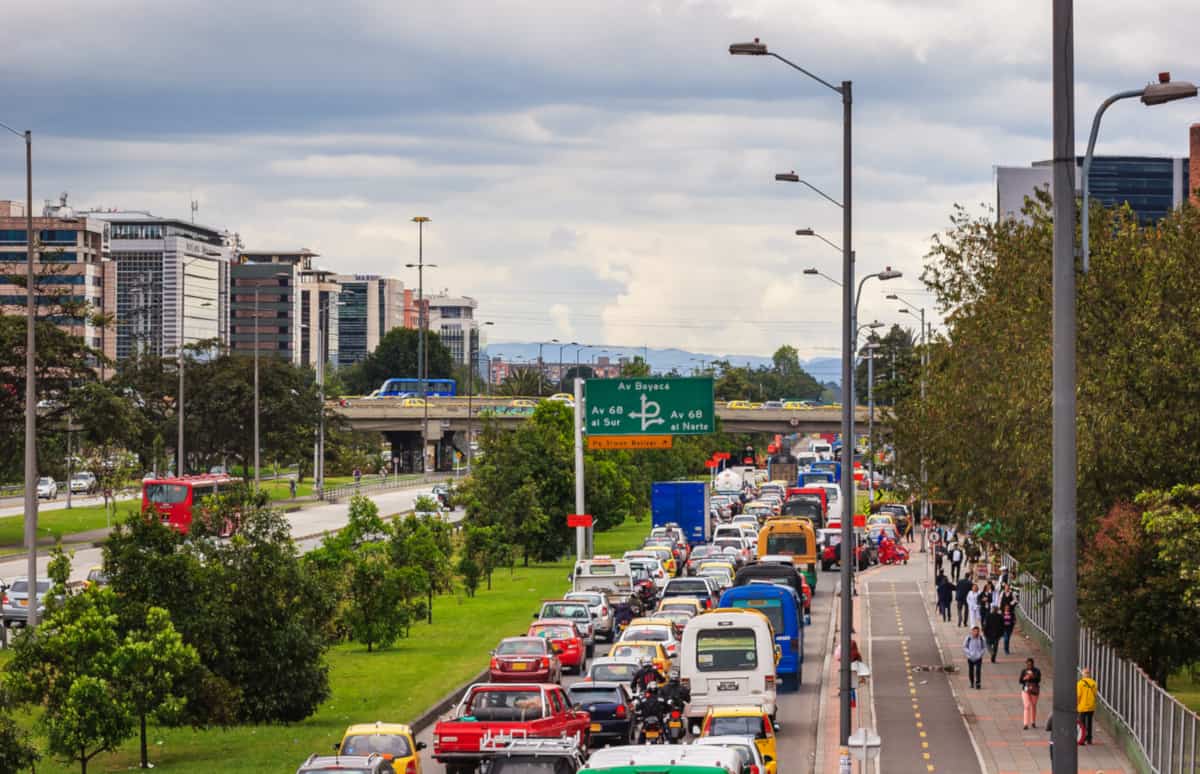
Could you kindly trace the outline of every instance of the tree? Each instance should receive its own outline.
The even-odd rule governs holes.
[[[647,377],[651,375],[650,365],[640,356],[635,356],[632,360],[622,364],[621,369],[621,376],[626,378],[639,377]]]
[[[512,396],[538,396],[552,392],[552,386],[541,371],[535,366],[512,367],[504,380],[497,388],[497,394]]]
[[[166,610],[154,606],[148,612],[144,627],[127,634],[123,643],[113,655],[114,682],[139,722],[140,758],[141,769],[149,768],[147,741],[147,716],[157,713],[178,713],[186,699],[179,693],[184,677],[199,665],[198,654],[194,648],[183,643],[181,635],[175,629]]]
[[[1147,492],[1133,505],[1120,503],[1099,520],[1095,534],[1083,552],[1079,578],[1080,612],[1093,632],[1123,655],[1140,665],[1165,690],[1170,673],[1195,659],[1194,644],[1200,636],[1200,608],[1187,601],[1195,583],[1187,578],[1173,554],[1169,518],[1178,510],[1171,492]],[[1158,534],[1161,526],[1168,530],[1167,535]]]
[[[1143,526],[1156,545],[1158,559],[1168,568],[1177,573],[1183,587],[1183,601],[1200,615],[1200,553],[1200,492],[1200,485],[1184,485],[1180,484],[1167,491],[1149,491],[1137,496],[1137,505],[1144,509]]]
[[[866,345],[875,345],[874,384],[874,398],[876,405],[894,405],[899,400],[917,393],[920,379],[920,365],[912,331],[894,325],[882,338],[873,330]],[[867,405],[869,394],[869,374],[866,348],[861,348],[862,356],[855,369],[855,394],[859,405]]]
[[[395,566],[419,569],[423,579],[423,585],[427,596],[426,621],[432,625],[433,596],[437,593],[447,592],[453,589],[454,577],[450,558],[451,550],[449,525],[431,516],[418,517],[410,515],[402,520],[398,518],[394,524],[391,545],[391,552]],[[416,579],[408,579],[408,588],[417,586]]]
[[[0,716],[0,774],[15,774],[28,770],[32,771],[40,756],[30,740],[29,736],[10,716]]]
[[[511,547],[504,540],[503,531],[499,525],[483,526],[468,523],[464,528],[461,552],[463,560],[470,559],[474,567],[466,568],[478,573],[475,582],[476,587],[481,578],[486,577],[488,590],[491,590],[492,576],[495,569],[511,561],[512,552]],[[474,591],[468,579],[468,573],[464,568],[460,559],[459,573],[463,576],[464,585],[473,596]]]
[[[365,395],[378,388],[389,378],[418,378],[418,348],[419,330],[405,328],[393,328],[382,337],[376,349],[361,361],[341,372],[345,387],[350,394]],[[453,358],[437,332],[426,331],[425,339],[428,366],[427,373],[429,378],[450,378],[453,371]]]
[[[403,603],[398,575],[386,545],[367,543],[356,549],[348,586],[348,603],[346,615],[349,630],[353,639],[366,644],[368,653],[372,652],[374,646],[385,647],[390,645],[403,633],[408,622],[408,609]]]

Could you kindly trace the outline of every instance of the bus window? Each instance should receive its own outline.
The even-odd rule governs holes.
[[[808,543],[806,533],[773,532],[768,535],[766,543],[766,554],[806,555],[808,551]]]
[[[785,633],[786,629],[781,599],[776,598],[766,599],[741,599],[733,600],[731,606],[735,608],[752,609],[764,613],[772,625],[773,631],[779,633]]]
[[[754,631],[747,628],[701,630],[697,635],[696,646],[696,664],[699,671],[719,671],[754,670],[757,666],[757,643]]]
[[[179,484],[147,484],[146,489],[146,498],[149,502],[165,504],[187,503],[188,493],[188,486]]]

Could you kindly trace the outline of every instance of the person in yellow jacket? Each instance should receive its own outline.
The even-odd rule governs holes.
[[[1081,671],[1081,677],[1077,683],[1077,710],[1084,734],[1080,744],[1092,744],[1093,726],[1093,719],[1096,706],[1097,688],[1097,683],[1091,676],[1090,669],[1085,667]]]

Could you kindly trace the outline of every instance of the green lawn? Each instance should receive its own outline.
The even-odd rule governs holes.
[[[258,726],[198,732],[187,729],[150,728],[150,755],[160,770],[185,774],[209,774],[213,771],[290,774],[310,753],[330,750],[350,723],[378,720],[406,722],[486,666],[488,654],[501,637],[523,634],[539,600],[564,593],[572,561],[495,572],[492,591],[480,590],[475,598],[444,596],[435,599],[433,625],[417,625],[409,637],[388,650],[369,654],[358,644],[340,645],[329,652],[333,695],[311,719],[289,726]],[[630,521],[615,530],[596,534],[595,552],[617,554],[638,545],[650,526],[648,521]],[[136,739],[131,739],[117,754],[99,756],[89,767],[90,772],[118,772],[137,767]],[[48,759],[37,766],[40,773],[65,773],[79,770]]]
[[[1194,711],[1200,712],[1200,671],[1194,680],[1188,670],[1184,669],[1170,676],[1168,683],[1171,694],[1177,699]]]

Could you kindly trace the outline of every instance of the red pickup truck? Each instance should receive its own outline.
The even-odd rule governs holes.
[[[574,709],[565,691],[556,684],[508,684],[473,684],[447,719],[439,721],[434,728],[433,757],[445,766],[447,774],[472,774],[487,755],[481,750],[481,740],[488,734],[521,737],[575,737],[581,748],[586,749],[591,720],[587,712]]]

